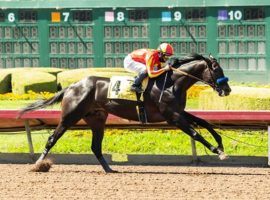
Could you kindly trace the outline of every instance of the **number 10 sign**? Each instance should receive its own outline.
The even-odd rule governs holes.
[[[218,10],[218,20],[224,21],[227,20],[241,20],[243,15],[242,16],[242,12],[239,10],[234,11],[234,10],[229,11],[227,10]]]

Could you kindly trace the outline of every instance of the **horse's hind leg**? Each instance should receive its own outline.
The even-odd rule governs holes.
[[[89,125],[92,131],[92,143],[91,148],[94,154],[103,168],[106,173],[117,172],[110,168],[104,157],[102,153],[102,141],[104,136],[104,132],[105,124],[108,114],[103,110],[102,109],[98,109],[88,114],[87,115],[87,116],[83,118],[85,122]]]
[[[53,134],[50,135],[48,139],[44,150],[39,158],[36,162],[37,163],[41,161],[46,157],[50,150],[55,144],[60,137],[64,134],[67,129],[68,128],[64,127],[62,123],[59,123],[57,127],[54,131]]]
[[[86,111],[83,110],[84,106],[78,103],[79,104],[76,104],[76,107],[70,107],[69,104],[75,103],[77,102],[70,100],[71,101],[65,100],[69,102],[68,106],[62,108],[62,117],[60,122],[57,127],[54,131],[49,137],[44,150],[37,162],[43,160],[46,156],[50,150],[56,143],[60,138],[66,131],[69,128],[74,125],[84,116]]]
[[[71,85],[70,87],[66,89],[64,96],[62,100],[62,115],[61,120],[54,132],[51,136],[49,136],[45,149],[42,154],[38,160],[39,161],[44,159],[48,153],[51,148],[53,147],[60,137],[64,134],[67,129],[74,125],[87,114],[91,107],[91,105],[93,101],[95,93],[94,86],[94,81],[91,77],[87,79],[84,79],[81,81]]]
[[[70,107],[69,104],[76,103],[76,101],[74,101],[70,100],[68,106],[62,108],[62,117],[60,122],[57,127],[54,131],[52,135],[50,135],[47,142],[44,150],[37,162],[43,160],[46,156],[50,150],[56,143],[61,136],[65,133],[67,129],[74,125],[81,119],[85,116],[86,112],[88,112],[83,109],[84,108],[83,104],[76,104],[76,107]]]

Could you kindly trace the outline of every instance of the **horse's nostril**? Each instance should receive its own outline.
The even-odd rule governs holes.
[[[231,92],[231,88],[230,87],[226,87],[225,89],[224,87],[224,90],[226,93],[230,93]]]
[[[230,88],[226,90],[225,91],[225,95],[228,96],[230,94],[231,90]]]

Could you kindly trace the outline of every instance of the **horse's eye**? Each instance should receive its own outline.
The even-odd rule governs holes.
[[[212,67],[214,72],[217,72],[219,70],[219,66],[217,65],[213,65]]]
[[[218,72],[218,67],[214,67],[216,68],[213,68],[213,70],[215,73]]]

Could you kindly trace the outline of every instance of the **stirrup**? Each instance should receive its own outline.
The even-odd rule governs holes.
[[[137,86],[131,86],[131,91],[134,91],[138,93],[142,93],[145,91],[143,89]]]

